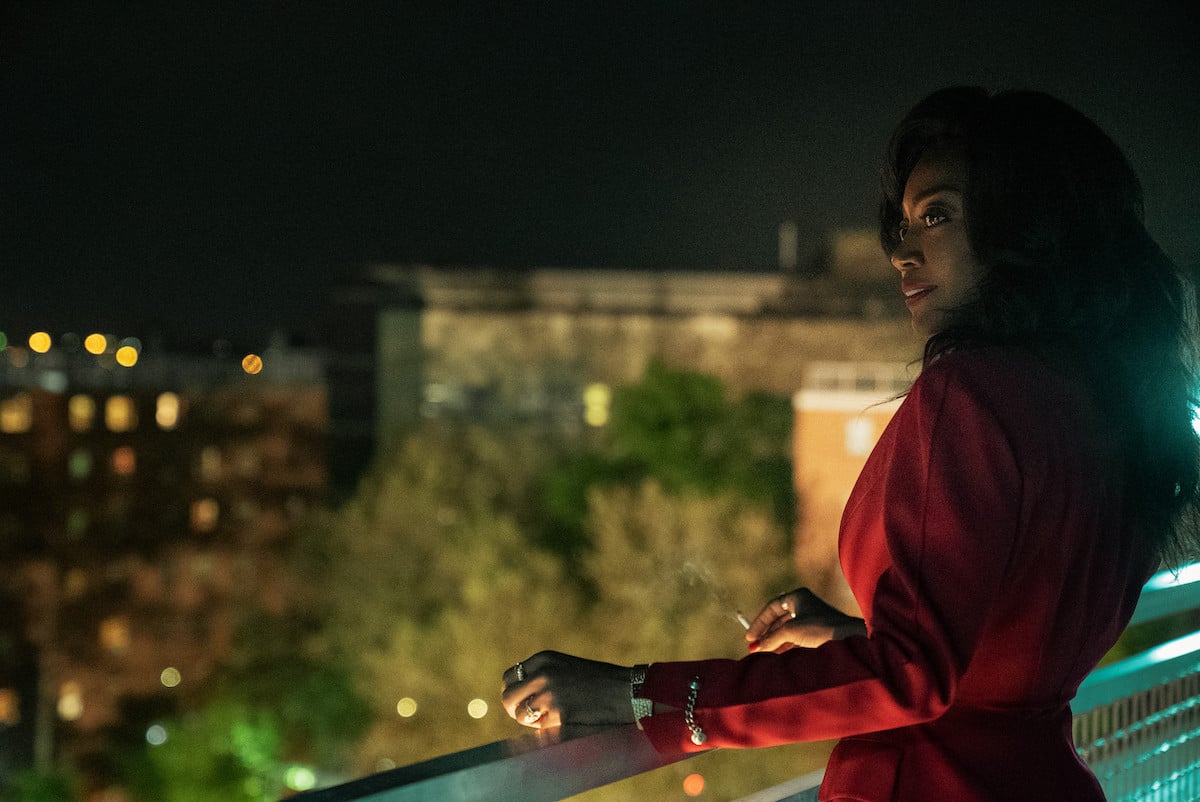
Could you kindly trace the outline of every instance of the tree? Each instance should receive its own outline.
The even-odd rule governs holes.
[[[370,771],[386,765],[408,763],[515,734],[498,704],[498,678],[506,665],[557,637],[566,649],[579,645],[576,634],[562,638],[561,621],[575,618],[579,605],[577,588],[567,580],[561,559],[533,543],[517,522],[542,459],[539,442],[518,433],[498,434],[472,427],[462,429],[431,422],[378,464],[344,508],[328,516],[308,538],[306,573],[324,601],[323,653],[328,659],[353,667],[357,687],[373,708],[373,724],[360,750],[356,771]],[[478,698],[489,708],[481,718],[471,718],[467,706]]]

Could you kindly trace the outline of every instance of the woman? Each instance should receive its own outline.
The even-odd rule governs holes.
[[[1090,120],[1064,104],[1040,93],[956,88],[936,92],[909,112],[890,141],[880,216],[882,243],[896,269],[915,330],[926,339],[924,368],[871,455],[845,508],[839,540],[841,563],[866,620],[850,619],[802,589],[769,602],[751,625],[748,657],[621,667],[544,651],[505,671],[503,701],[510,715],[529,726],[637,721],[657,747],[691,750],[838,738],[820,793],[821,800],[1101,800],[1104,795],[1072,745],[1070,699],[1129,621],[1143,583],[1160,565],[1192,555],[1196,544],[1200,442],[1192,423],[1195,388],[1189,288],[1142,226],[1139,182],[1116,146]]]

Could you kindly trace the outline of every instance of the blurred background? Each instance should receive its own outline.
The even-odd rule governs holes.
[[[1144,182],[1148,229],[1183,268],[1200,269],[1200,32],[1187,3],[1006,4],[1002,13],[971,3],[686,3],[616,4],[360,3],[353,6],[250,0],[202,5],[11,2],[0,8],[0,516],[0,768],[0,800],[267,800],[519,734],[497,704],[500,672],[535,649],[553,648],[620,663],[744,654],[736,609],[752,615],[770,595],[806,583],[853,612],[836,564],[836,521],[858,470],[914,372],[918,349],[874,228],[880,154],[892,125],[923,95],[948,84],[1041,89],[1077,105],[1120,143]],[[822,765],[827,744],[711,755],[587,795],[589,799],[729,799]]]

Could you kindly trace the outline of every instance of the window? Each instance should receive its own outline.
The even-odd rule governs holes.
[[[122,656],[126,654],[131,642],[131,634],[128,619],[124,616],[112,616],[101,621],[99,628],[99,640],[102,647],[108,652],[116,656]]]
[[[57,706],[57,710],[59,717],[66,721],[76,721],[82,716],[84,708],[82,688],[78,682],[68,681],[61,684]]]
[[[120,446],[112,452],[111,463],[113,473],[119,476],[130,476],[134,474],[136,470],[136,454],[133,448],[129,446]]]
[[[132,399],[127,396],[119,395],[107,399],[105,410],[105,420],[107,428],[114,432],[128,432],[136,429],[138,422],[137,409]]]
[[[20,723],[19,696],[15,688],[7,687],[5,688],[0,688],[0,725],[9,726],[14,726]]]
[[[22,392],[0,401],[0,431],[7,433],[21,433],[29,431],[32,426],[33,406],[31,397],[28,393]]]
[[[157,425],[163,430],[172,430],[178,425],[181,409],[181,403],[179,397],[174,393],[167,392],[159,395],[157,399],[155,416]]]
[[[87,531],[90,522],[88,512],[82,508],[75,508],[68,513],[66,520],[66,528],[69,539],[78,540],[83,538]]]
[[[584,420],[590,427],[604,427],[609,421],[612,396],[612,392],[608,385],[600,383],[593,383],[588,386],[583,394],[584,406]]]
[[[71,478],[78,481],[86,479],[91,475],[93,466],[93,460],[91,454],[88,450],[80,448],[72,452],[68,459],[68,472]]]
[[[864,416],[857,416],[848,421],[845,426],[845,449],[848,454],[855,456],[865,456],[869,454],[874,446],[876,437],[875,428],[872,421]]]
[[[198,499],[192,503],[190,513],[191,528],[197,532],[210,532],[216,529],[219,517],[219,504],[214,498]]]
[[[216,482],[221,479],[223,471],[222,453],[217,446],[207,446],[201,450],[199,457],[198,472],[200,480],[208,482]]]
[[[68,400],[68,419],[70,428],[76,432],[86,432],[93,426],[96,410],[96,403],[91,397],[84,395],[75,395]]]

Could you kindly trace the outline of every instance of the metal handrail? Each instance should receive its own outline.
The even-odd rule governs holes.
[[[432,799],[471,802],[551,802],[680,761],[690,754],[659,754],[632,724],[612,728],[572,727],[545,730],[451,754],[292,797],[303,802],[406,802]],[[1083,682],[1072,705],[1078,722],[1088,716],[1105,715],[1103,708],[1154,690],[1200,671],[1200,632],[1194,632],[1092,672]],[[1147,581],[1131,623],[1144,623],[1191,610],[1200,610],[1200,562],[1174,572],[1164,571]],[[739,802],[815,802],[822,770],[746,796]],[[1105,756],[1106,765],[1114,760]]]

